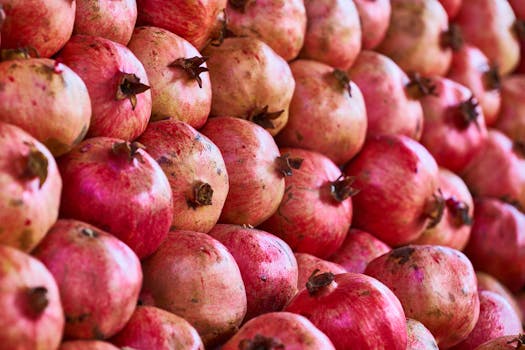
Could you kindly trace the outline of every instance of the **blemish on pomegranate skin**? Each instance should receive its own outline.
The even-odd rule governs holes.
[[[402,265],[409,261],[411,255],[414,253],[415,249],[411,247],[403,247],[395,249],[391,252],[390,257],[393,259],[398,259],[398,264]]]
[[[30,219],[26,219],[24,222],[24,225],[27,226],[31,225],[31,220]]]
[[[13,76],[8,76],[8,80],[11,82],[14,82],[15,80]]]

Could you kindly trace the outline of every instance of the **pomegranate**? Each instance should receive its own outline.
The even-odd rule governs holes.
[[[211,116],[229,116],[247,119],[256,123],[268,130],[272,135],[276,135],[285,125],[288,119],[289,107],[295,87],[295,82],[287,62],[273,51],[268,45],[257,39],[248,37],[241,37],[237,38],[227,38],[222,45],[218,47],[210,46],[203,51],[204,55],[209,56],[207,63],[210,75],[212,87],[212,101]]]
[[[184,39],[166,30],[154,27],[136,27],[128,47],[144,65],[151,86],[152,102],[152,120],[163,119],[167,117],[185,122],[196,128],[200,128],[206,121],[210,112],[212,100],[210,80],[205,62],[207,58],[201,56],[194,46]]]
[[[351,187],[354,178],[344,176],[339,169],[330,159],[316,152],[295,148],[283,148],[280,153],[292,159],[302,159],[301,167],[292,176],[285,178],[286,186],[284,197],[277,210],[270,218],[261,225],[262,229],[280,237],[296,252],[312,254],[320,258],[326,258],[337,250],[342,244],[346,236],[352,220],[352,201],[351,197],[358,191]]]
[[[338,274],[347,272],[345,268],[338,264],[325,260],[316,257],[310,254],[304,253],[295,253],[294,255],[297,261],[298,269],[298,283],[297,283],[299,291],[305,288],[309,278],[314,272],[314,271],[318,271],[320,273],[330,272],[334,274]]]
[[[145,129],[151,114],[151,95],[148,84],[148,80],[143,66],[130,50],[124,46],[104,38],[78,34],[73,36],[60,53],[59,60],[63,62],[76,72],[85,82],[91,98],[92,114],[91,123],[88,133],[88,137],[102,136],[120,138],[126,140],[132,140],[139,136]]]
[[[405,136],[399,135],[382,135],[369,138],[362,150],[344,169],[344,173],[348,176],[355,176],[354,186],[362,191],[353,198],[354,209],[356,213],[353,223],[354,227],[369,232],[388,245],[396,246],[405,244],[418,238],[425,229],[437,225],[440,221],[444,205],[443,201],[438,191],[438,166],[429,152],[419,143]]]
[[[459,11],[462,4],[463,0],[439,0],[439,1],[445,10],[450,20],[454,19],[457,15]]]
[[[408,339],[407,350],[429,350],[433,349],[438,350],[438,346],[434,337],[426,327],[422,323],[418,321],[413,319],[407,318],[407,325]]]
[[[355,83],[351,82],[345,72],[321,63],[309,60],[297,60],[290,64],[296,84],[294,94],[290,105],[289,118],[285,128],[275,137],[280,147],[296,147],[316,151],[325,155],[337,164],[343,164],[355,156],[364,144],[366,134],[367,120],[364,98],[360,90]]]
[[[389,25],[391,13],[391,5],[390,0],[353,0],[356,6],[359,14],[362,32],[362,48],[369,51],[379,45],[385,36]]]
[[[377,50],[393,59],[403,70],[410,72],[417,72],[424,76],[445,75],[449,69],[452,57],[452,47],[456,45],[458,40],[454,30],[449,30],[447,14],[438,0],[391,0],[391,18],[386,35]]]
[[[0,122],[0,180],[0,244],[11,246],[23,251],[28,252],[32,250],[44,236],[57,219],[59,210],[62,181],[55,160],[51,154],[44,146],[31,136],[14,125]]]
[[[520,56],[520,48],[517,36],[514,32],[514,25],[516,18],[511,6],[507,0],[463,0],[458,14],[454,20],[461,28],[462,35],[465,41],[477,47],[487,56],[491,63],[496,65],[500,74],[503,75],[510,73],[518,64]]]
[[[477,270],[476,275],[478,282],[478,291],[482,291],[487,290],[498,294],[504,298],[510,305],[521,320],[523,317],[522,311],[518,302],[518,296],[514,296],[508,289],[495,278],[489,274]]]
[[[122,329],[131,316],[138,300],[142,279],[140,261],[130,248],[110,234],[85,223],[74,220],[58,220],[32,254],[49,269],[57,282],[66,320],[64,336],[70,339],[107,339]]]
[[[524,348],[525,344],[525,334],[519,334],[499,337],[492,340],[487,341],[476,348],[476,350],[520,350]]]
[[[71,341],[66,341],[61,344],[58,350],[120,350],[110,343],[102,341],[96,340],[73,340]]]
[[[43,264],[36,259],[16,249],[0,244],[0,283],[2,287],[0,293],[0,306],[2,310],[2,317],[0,317],[0,344],[6,349],[28,350],[41,349],[57,349],[63,334],[64,317],[57,285],[53,277]]]
[[[199,332],[204,344],[208,348],[221,343],[230,337],[241,323],[246,313],[246,294],[240,271],[234,259],[225,246],[218,241],[203,233],[188,231],[172,231],[156,252],[143,262],[144,281],[142,295],[142,302],[147,305],[152,305],[174,313],[188,321]]]
[[[227,0],[199,0],[195,1],[185,0],[137,0],[137,5],[139,9],[138,20],[138,24],[143,25],[150,25],[166,29],[182,37],[188,41],[199,50],[201,49],[212,41],[212,37],[220,23],[220,15],[226,6]]]
[[[5,20],[1,29],[1,33],[2,39],[0,48],[10,48],[14,49],[24,47],[30,47],[37,51],[40,57],[51,57],[68,41],[71,36],[74,24],[76,7],[76,1],[52,0],[27,0],[23,1],[9,0],[0,0],[0,6],[2,6],[5,12]]]
[[[75,72],[65,65],[50,59],[30,59],[0,62],[0,116],[0,120],[9,123],[14,124],[25,130],[45,145],[56,157],[66,153],[84,138],[89,127],[91,116],[91,103],[87,88],[83,81]]]
[[[423,112],[420,103],[417,99],[421,96],[411,87],[417,84],[411,82],[408,76],[388,57],[372,51],[362,51],[352,67],[348,72],[351,79],[359,88],[363,95],[365,101],[367,118],[367,137],[382,134],[402,134],[418,140],[421,136],[423,125]]]
[[[336,350],[328,337],[314,326],[307,318],[293,313],[285,312],[273,312],[264,314],[252,319],[243,325],[241,329],[226,343],[221,348],[221,350],[270,350],[274,349],[299,350]]]
[[[374,278],[362,274],[348,273],[335,275],[331,273],[313,274],[307,284],[307,288],[299,292],[290,302],[285,310],[305,316],[317,327],[328,336],[337,350],[356,349],[372,349],[378,346],[385,349],[406,349],[407,343],[407,330],[405,316],[401,304],[394,294],[385,285]]]
[[[129,347],[130,349],[143,350],[153,349],[158,350],[169,350],[173,349],[190,350],[204,350],[203,344],[196,330],[184,319],[171,313],[155,307],[149,306],[138,306],[134,312],[131,318],[120,332],[111,339],[111,342],[121,347]]]
[[[524,91],[525,87],[525,75],[513,75],[503,78],[501,91],[502,97],[502,104],[500,113],[495,127],[502,131],[514,141],[525,143],[525,95]]]
[[[463,250],[470,236],[473,219],[474,206],[473,199],[466,185],[459,176],[444,168],[439,168],[439,188],[445,203],[442,220],[434,227],[425,230],[421,236],[411,243],[418,244],[426,244],[447,246],[459,250]]]
[[[59,168],[64,181],[61,203],[61,216],[85,221],[113,234],[125,243],[141,258],[154,252],[166,236],[172,222],[172,192],[168,181],[161,168],[150,155],[145,152],[138,143],[131,143],[111,138],[99,137],[85,140],[59,160]]]
[[[495,199],[484,198],[475,201],[474,222],[470,239],[464,251],[477,269],[486,272],[496,278],[513,292],[517,291],[525,285],[525,216],[512,206]]]
[[[434,336],[440,349],[447,349],[463,341],[474,328],[479,316],[479,301],[476,276],[471,263],[465,255],[459,251],[447,247],[428,245],[408,245],[396,249],[375,259],[368,264],[365,273],[376,278],[390,288],[400,300],[407,317],[415,319],[423,323]],[[439,286],[438,292],[434,289]]]
[[[300,0],[277,1],[273,0],[254,1],[248,0],[229,0],[226,10],[228,30],[237,36],[247,36],[254,37],[263,41],[269,45],[276,53],[288,61],[294,59],[299,53],[304,42],[307,18],[304,1]]]
[[[283,197],[285,185],[284,177],[292,174],[292,168],[300,166],[300,162],[285,156],[280,156],[279,150],[270,134],[256,124],[238,118],[228,117],[210,118],[207,123],[201,130],[220,150],[225,161],[230,187],[221,215],[220,221],[224,223],[241,224],[256,226],[272,215],[277,209]]]
[[[362,33],[358,10],[354,1],[322,0],[305,0],[304,2],[308,19],[304,43],[300,56],[306,58],[327,64],[333,67],[344,70],[348,69],[355,60],[361,50],[362,42]]]
[[[298,265],[291,249],[284,241],[266,232],[248,227],[218,224],[208,234],[222,243],[234,257],[236,262],[239,267],[246,290],[247,300],[247,312],[245,318],[247,320],[264,313],[282,310],[287,303],[297,292]]]
[[[377,257],[386,253],[392,249],[380,240],[376,238],[372,235],[364,231],[357,229],[351,229],[348,234],[343,244],[334,254],[330,256],[330,261],[334,262],[340,265],[348,272],[363,273],[368,263]]]
[[[119,1],[107,0],[77,0],[77,6],[75,15],[74,34],[83,34],[101,37],[105,38],[123,45],[127,45],[132,35],[133,30],[137,17],[137,7],[136,0],[123,0]]]

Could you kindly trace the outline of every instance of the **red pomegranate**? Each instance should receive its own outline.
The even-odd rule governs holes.
[[[450,20],[454,19],[458,13],[462,4],[463,0],[439,0],[439,1],[447,13],[448,16]]]
[[[102,341],[96,340],[72,340],[70,341],[66,341],[60,344],[59,350],[120,350],[110,343]]]
[[[522,350],[525,346],[525,334],[518,334],[499,337],[492,340],[486,342],[477,347],[476,350],[517,350],[515,349]]]
[[[514,141],[525,143],[525,95],[524,91],[525,87],[525,75],[512,75],[504,78],[503,77],[501,90],[502,100],[501,110],[495,127],[504,133]]]
[[[391,13],[391,5],[390,0],[353,0],[356,6],[359,14],[362,32],[362,49],[369,50],[373,49],[381,43],[385,36],[389,25]]]
[[[511,306],[520,319],[521,321],[523,318],[523,314],[518,301],[519,299],[519,293],[515,295],[511,293],[508,289],[495,278],[489,274],[481,271],[476,271],[476,275],[478,283],[478,291],[490,291],[498,294],[504,298]]]
[[[316,151],[325,155],[337,164],[343,164],[355,156],[364,144],[367,126],[367,118],[364,99],[362,93],[355,83],[351,82],[345,72],[315,61],[299,59],[290,64],[296,84],[295,90],[290,106],[288,123],[276,137],[279,147],[295,147]]]
[[[309,278],[315,273],[323,273],[330,272],[334,274],[338,274],[347,272],[345,268],[338,264],[325,260],[316,257],[310,254],[304,253],[294,253],[297,262],[298,268],[298,281],[297,285],[299,291],[305,288]]]
[[[137,59],[129,49],[122,45],[104,38],[85,35],[74,35],[69,41],[61,52],[58,59],[72,69],[82,78],[86,85],[91,99],[92,113],[91,123],[88,133],[88,137],[102,136],[120,138],[126,140],[133,140],[145,130],[151,114],[151,96],[148,79],[142,63]]]
[[[152,102],[152,120],[170,118],[183,121],[195,128],[200,128],[206,121],[210,112],[212,98],[210,80],[205,62],[207,58],[201,56],[194,46],[184,39],[164,29],[153,27],[136,27],[128,47],[144,65],[151,86]]]
[[[342,244],[346,236],[352,220],[352,201],[350,197],[357,192],[352,186],[353,178],[342,175],[340,170],[330,159],[316,152],[295,148],[282,148],[280,153],[292,159],[302,159],[301,167],[290,176],[285,178],[286,188],[284,192],[284,197],[277,210],[270,218],[261,225],[262,229],[278,236],[288,243],[294,252],[307,253],[314,255],[320,258],[326,258],[337,250]]]
[[[439,350],[438,346],[434,337],[426,327],[422,323],[418,321],[413,319],[407,318],[407,327],[408,339],[407,350]]]
[[[59,210],[62,181],[55,160],[49,151],[40,143],[26,132],[11,124],[0,122],[0,171],[0,244],[11,246],[23,251],[28,252],[32,250],[44,236],[57,219]]]
[[[141,258],[153,253],[165,238],[172,221],[173,200],[170,185],[161,168],[153,158],[142,149],[140,144],[127,142],[112,138],[98,137],[85,140],[59,160],[59,168],[64,181],[61,202],[61,216],[85,221],[113,234],[125,243]]]

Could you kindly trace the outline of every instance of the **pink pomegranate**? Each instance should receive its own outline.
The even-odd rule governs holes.
[[[218,241],[203,233],[188,231],[172,231],[157,251],[143,262],[144,282],[141,300],[147,305],[152,305],[174,313],[188,321],[199,333],[205,346],[211,348],[215,345],[220,344],[230,337],[241,323],[246,313],[246,292],[239,268],[234,259],[225,246]]]
[[[495,127],[504,133],[513,140],[516,141],[525,143],[525,95],[524,91],[525,87],[525,75],[512,75],[507,77],[503,78],[501,91],[502,97],[502,101],[501,110]]]
[[[355,177],[354,187],[362,191],[353,198],[354,209],[356,213],[353,222],[353,227],[361,229],[370,233],[388,245],[396,246],[405,244],[418,238],[424,230],[439,223],[443,209],[443,202],[438,190],[439,181],[438,176],[438,167],[433,157],[421,144],[405,136],[399,135],[383,135],[369,138],[362,150],[344,169],[345,175]]]
[[[443,7],[438,0],[391,0],[392,9],[390,23],[386,35],[377,50],[393,59],[402,69],[408,72],[417,72],[424,76],[445,75],[449,69],[452,57],[452,48],[458,42],[453,30],[449,31],[448,17]]]
[[[419,141],[423,128],[423,112],[420,103],[417,99],[421,97],[419,90],[413,88],[417,82],[412,82],[398,65],[388,57],[372,51],[362,51],[352,67],[348,72],[351,79],[359,88],[363,95],[365,101],[367,118],[367,137],[382,134],[403,134]]]
[[[295,87],[295,82],[287,62],[273,51],[268,45],[258,39],[247,37],[227,38],[222,45],[217,47],[209,46],[202,52],[206,56],[210,56],[207,62],[212,86],[212,101],[211,116],[228,116],[242,118],[255,122],[269,131],[272,135],[276,135],[285,125],[288,119],[289,107]]]
[[[199,0],[195,1],[185,0],[137,0],[137,5],[139,9],[138,20],[138,24],[143,25],[150,25],[166,29],[182,37],[187,40],[199,50],[203,48],[211,42],[218,26],[220,26],[220,14],[226,7],[227,0]]]
[[[512,206],[495,199],[484,198],[475,201],[474,223],[470,239],[464,251],[477,269],[488,273],[496,278],[513,292],[517,291],[525,285],[525,215]]]
[[[439,0],[441,4],[445,10],[450,20],[454,19],[458,13],[462,4],[463,0]]]
[[[525,346],[525,334],[518,334],[499,337],[488,341],[482,344],[475,349],[478,350],[522,350]]]
[[[32,350],[37,349],[57,349],[61,340],[64,323],[64,316],[57,285],[53,277],[43,264],[36,259],[16,249],[0,244],[0,283],[2,287],[0,294],[0,306],[2,310],[2,317],[0,317],[0,344],[6,349]]]
[[[120,350],[110,343],[102,341],[96,340],[72,340],[70,341],[66,341],[60,344],[59,350]]]
[[[346,236],[352,220],[352,201],[350,197],[357,192],[352,186],[353,178],[344,176],[339,169],[330,159],[316,152],[295,148],[282,148],[280,153],[292,159],[302,159],[301,167],[290,176],[285,179],[286,185],[284,197],[277,210],[268,220],[261,225],[262,229],[280,237],[296,252],[312,254],[320,258],[326,258],[335,252],[342,244]]]
[[[523,319],[523,315],[522,311],[518,302],[519,294],[515,296],[502,284],[495,278],[489,274],[477,270],[476,275],[478,282],[478,291],[482,291],[487,290],[498,294],[504,298],[510,305],[521,320]]]
[[[439,350],[438,346],[434,337],[426,327],[422,323],[418,321],[413,319],[407,318],[407,327],[408,339],[407,350]]]
[[[279,55],[288,61],[294,59],[299,53],[303,45],[305,36],[307,18],[304,1],[300,0],[277,1],[273,0],[254,1],[248,0],[229,0],[226,10],[227,20],[227,29],[237,36],[245,36],[254,37],[266,43]]]
[[[214,238],[221,242],[233,256],[239,268],[246,289],[247,301],[247,311],[245,321],[261,314],[276,311],[281,311],[288,302],[297,292],[298,265],[291,249],[284,241],[264,231],[242,226],[218,224],[208,233]]]
[[[14,49],[24,47],[30,47],[37,51],[40,57],[51,57],[68,41],[72,34],[75,17],[76,5],[76,1],[52,0],[27,0],[23,1],[7,0],[0,0],[0,6],[2,6],[5,12],[5,20],[1,32],[2,39],[0,49],[10,48]]]
[[[125,243],[141,258],[153,253],[165,238],[172,222],[173,200],[170,185],[161,168],[150,155],[145,152],[138,143],[131,143],[112,138],[99,137],[85,140],[59,160],[59,168],[64,181],[61,203],[61,216],[85,221],[113,234]]]
[[[274,349],[299,350],[335,350],[335,349],[329,338],[312,324],[306,317],[288,312],[274,312],[261,315],[245,323],[239,331],[227,342],[221,348],[221,350],[236,350],[240,349],[247,350],[270,350]]]
[[[201,56],[194,46],[184,39],[166,30],[154,27],[136,27],[128,47],[144,65],[151,86],[152,102],[152,120],[170,118],[183,121],[196,128],[200,128],[206,121],[210,112],[212,98],[210,80],[205,62],[207,58]]]
[[[133,30],[137,17],[137,7],[136,0],[123,0],[119,1],[107,0],[77,0],[77,6],[75,15],[74,34],[82,34],[96,36],[105,38],[123,45],[127,45],[132,35]]]
[[[364,231],[357,229],[351,229],[348,234],[343,244],[334,254],[330,256],[329,260],[340,265],[348,272],[363,273],[368,263],[377,257],[386,253],[392,249],[380,240],[376,238],[372,235]]]
[[[517,65],[520,57],[520,46],[513,27],[516,17],[508,1],[506,0],[463,0],[462,5],[455,21],[461,28],[462,35],[466,42],[478,47],[488,58],[490,62],[496,65],[501,75],[509,74]]]
[[[460,177],[452,172],[444,168],[439,168],[439,186],[440,192],[445,204],[442,219],[436,226],[425,230],[421,236],[411,243],[418,244],[426,244],[447,246],[459,250],[463,250],[470,236],[473,220],[474,206],[473,199],[466,185]]]
[[[84,138],[90,125],[91,113],[91,103],[87,88],[83,81],[75,72],[65,65],[50,59],[35,59],[31,58],[26,60],[6,61],[0,62],[0,120],[9,123],[16,125],[28,132],[45,145],[56,157],[66,153]]]
[[[226,117],[210,118],[207,123],[201,130],[220,150],[225,161],[230,187],[220,218],[221,223],[242,224],[257,226],[273,214],[277,209],[283,197],[285,186],[284,177],[292,174],[292,168],[300,166],[298,161],[280,155],[279,150],[270,134],[261,127],[253,123],[238,118]]]
[[[362,42],[362,33],[358,9],[353,1],[323,0],[305,0],[304,2],[308,19],[304,43],[300,56],[309,59],[317,61],[339,69],[345,70],[349,68],[355,60],[361,50]]]
[[[295,147],[316,151],[325,155],[337,164],[343,164],[355,156],[364,144],[367,126],[367,118],[364,99],[362,93],[355,83],[351,82],[345,72],[321,63],[309,60],[297,60],[290,64],[296,84],[294,94],[290,105],[289,118],[285,128],[275,137],[280,147]]]
[[[338,350],[355,349],[371,349],[380,344],[383,349],[406,349],[407,343],[407,330],[405,316],[401,304],[394,294],[385,285],[374,278],[362,274],[348,273],[334,275],[330,272],[311,276],[307,284],[307,288],[299,292],[290,302],[285,310],[305,316],[318,328],[327,335]]]
[[[158,308],[150,306],[138,306],[134,312],[131,318],[123,329],[111,339],[112,343],[120,347],[141,350],[153,349],[158,350],[204,350],[204,346],[197,331],[191,325],[188,321],[176,315]]]
[[[369,51],[379,45],[385,36],[389,25],[391,13],[391,5],[390,0],[353,0],[356,6],[359,14],[362,32],[362,48]]]
[[[299,291],[305,288],[309,278],[315,273],[321,273],[330,272],[334,274],[338,274],[347,272],[345,268],[338,264],[325,260],[316,257],[310,254],[304,253],[294,253],[297,262],[298,268],[298,283],[297,283]]]
[[[104,38],[85,35],[74,35],[61,52],[58,59],[76,72],[85,82],[91,98],[92,114],[91,123],[88,133],[88,137],[102,136],[120,138],[126,140],[132,140],[139,136],[145,129],[151,115],[151,96],[148,79],[142,63],[124,46]]]
[[[471,263],[465,255],[459,251],[447,247],[428,245],[408,245],[396,249],[375,259],[368,264],[365,273],[376,278],[390,288],[400,300],[407,317],[415,319],[423,323],[434,336],[440,348],[447,349],[464,340],[473,329],[478,319],[480,302],[478,296],[476,276]],[[439,292],[436,294],[435,286],[439,286]]]
[[[0,122],[0,171],[0,244],[10,246],[26,252],[31,251],[44,236],[57,219],[59,210],[62,181],[55,160],[49,151],[40,143],[26,132],[11,124]]]

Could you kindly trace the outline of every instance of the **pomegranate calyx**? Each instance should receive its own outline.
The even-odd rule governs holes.
[[[84,235],[91,238],[95,238],[98,237],[98,233],[90,228],[85,227],[81,229],[80,232]]]
[[[410,82],[406,85],[407,95],[414,99],[418,99],[429,95],[438,96],[436,90],[436,86],[430,78],[422,77],[419,73],[415,72],[409,73]]]
[[[469,214],[469,208],[468,204],[462,201],[457,200],[454,196],[448,198],[445,202],[447,208],[451,214],[453,218],[455,226],[460,227],[464,225],[469,226],[473,225],[473,218]]]
[[[334,69],[331,74],[336,80],[339,88],[343,91],[347,91],[350,97],[352,97],[352,93],[350,81],[351,83],[351,81],[348,75],[345,71],[338,69]]]
[[[507,344],[511,344],[516,343],[515,349],[521,349],[525,347],[525,334],[519,334],[517,337],[507,342]]]
[[[450,24],[448,30],[441,33],[440,40],[440,45],[442,49],[450,48],[454,51],[459,51],[463,45],[464,41],[462,36],[460,27],[456,24]]]
[[[37,287],[28,288],[26,292],[28,307],[29,315],[36,318],[41,315],[49,304],[49,300],[47,296],[48,290],[42,286]]]
[[[117,100],[129,99],[132,106],[132,110],[135,110],[137,103],[137,99],[136,95],[145,92],[151,88],[147,85],[140,83],[140,79],[136,74],[120,72],[121,75],[119,81],[117,91],[115,96]]]
[[[427,229],[434,228],[441,220],[443,216],[445,207],[445,200],[440,189],[437,194],[433,194],[432,198],[427,202],[424,209],[424,213],[426,217],[430,219]]]
[[[250,6],[253,2],[254,4],[256,0],[229,0],[228,3],[231,7],[238,11],[242,13],[245,13],[248,6]]]
[[[32,180],[38,177],[39,181],[39,188],[41,188],[47,178],[48,174],[48,168],[49,162],[46,156],[33,145],[29,144],[30,149],[26,161],[22,176],[24,178]]]
[[[330,193],[333,199],[334,199],[338,202],[342,202],[348,198],[354,196],[361,191],[352,187],[351,186],[355,180],[355,177],[351,176],[346,176],[341,174],[336,180],[330,183]]]
[[[112,150],[113,154],[117,155],[125,155],[130,163],[133,159],[137,159],[141,162],[143,162],[142,154],[139,153],[139,149],[145,149],[145,146],[136,141],[132,142],[125,141],[123,142],[115,142],[112,146]]]
[[[525,158],[525,141],[514,141],[513,146],[513,150],[519,157],[524,158]]]
[[[514,31],[520,41],[525,41],[525,20],[518,19],[514,22],[513,27]]]
[[[193,185],[192,194],[192,198],[187,199],[188,206],[194,209],[201,206],[205,206],[212,205],[213,190],[210,184],[200,181],[196,181]]]
[[[397,248],[392,251],[389,257],[395,260],[397,260],[398,264],[402,265],[409,261],[410,260],[410,256],[416,251],[413,247],[405,246],[403,247]]]
[[[489,91],[494,90],[499,90],[501,86],[501,77],[499,73],[498,66],[494,64],[495,65],[492,65],[484,72],[482,76],[483,82],[484,87]]]
[[[262,109],[258,108],[253,109],[248,116],[247,120],[251,121],[266,129],[274,129],[275,127],[273,121],[280,117],[284,110],[281,110],[273,112],[268,112],[269,105],[265,105]]]
[[[186,72],[190,79],[193,79],[197,81],[199,88],[202,88],[202,80],[199,74],[210,71],[205,67],[201,67],[209,57],[205,56],[200,57],[196,56],[191,58],[179,58],[172,62],[168,67],[175,67],[183,69]]]
[[[10,49],[4,49],[0,50],[0,61],[24,60],[32,58],[38,58],[39,56],[38,51],[33,47],[30,46],[26,47]]]
[[[251,339],[244,339],[239,342],[239,350],[284,350],[285,346],[277,341],[277,340],[271,337],[267,337],[263,335],[257,334]]]
[[[236,35],[228,29],[228,18],[227,14],[226,9],[222,9],[221,16],[218,21],[218,24],[214,30],[205,46],[211,45],[216,47],[221,46],[224,41],[224,39],[229,37],[233,37]]]
[[[319,292],[323,288],[331,284],[335,280],[335,276],[332,272],[327,272],[319,274],[320,270],[319,269],[315,269],[310,276],[306,284],[306,288],[309,294],[312,296]]]
[[[479,104],[473,93],[467,100],[462,102],[458,105],[459,117],[458,121],[458,125],[460,129],[465,129],[469,127],[471,123],[475,123],[476,127],[480,130],[480,127],[478,122],[479,112]]]
[[[302,165],[303,159],[301,158],[291,158],[289,153],[286,153],[276,158],[276,164],[278,172],[284,176],[292,176],[293,172],[293,169],[300,169],[301,165]]]

